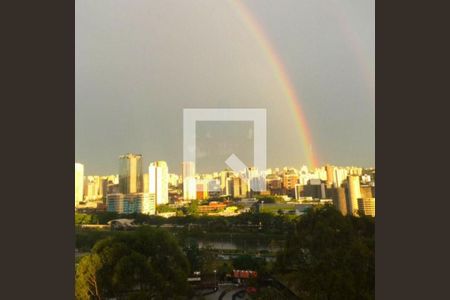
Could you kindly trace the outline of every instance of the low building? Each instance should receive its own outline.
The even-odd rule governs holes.
[[[206,205],[199,205],[198,208],[198,212],[201,213],[205,213],[214,212],[225,209],[226,205],[226,204],[214,201],[213,201]]]
[[[118,193],[114,194],[108,194],[106,202],[108,212],[115,212],[125,214],[138,213],[152,215],[156,214],[156,203],[154,194],[146,193],[141,193],[125,194]]]

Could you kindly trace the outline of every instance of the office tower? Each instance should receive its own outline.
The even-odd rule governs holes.
[[[339,187],[335,188],[331,188],[327,190],[327,194],[329,194],[329,197],[333,200],[333,204],[337,210],[338,210],[344,215],[348,214],[347,213],[347,204],[346,197],[345,188]]]
[[[183,196],[184,200],[195,200],[197,195],[196,194],[196,188],[195,167],[195,162],[191,162],[187,161],[189,162],[183,162],[182,164],[183,176]]]
[[[155,194],[156,200],[156,205],[168,204],[168,199],[169,199],[168,195],[169,175],[167,163],[164,161],[156,161],[149,164],[149,191],[151,194]]]
[[[330,165],[327,165],[325,166],[327,178],[326,179],[326,183],[328,187],[332,187],[335,182],[335,167]]]
[[[359,213],[362,215],[375,217],[375,198],[359,198],[358,201]]]
[[[83,201],[84,175],[84,166],[80,163],[75,163],[75,206],[78,206],[79,202]]]
[[[347,208],[349,214],[356,214],[358,210],[358,199],[361,198],[360,180],[359,176],[355,175],[350,175],[347,177],[348,193],[348,204]]]
[[[138,193],[142,192],[142,155],[138,154],[133,154],[129,153],[119,157],[119,189],[120,193],[127,194]]]
[[[140,193],[126,194],[119,193],[115,194],[107,194],[107,212],[115,212],[123,214],[139,213],[143,214],[154,215],[156,212],[156,202],[154,194],[146,193]]]

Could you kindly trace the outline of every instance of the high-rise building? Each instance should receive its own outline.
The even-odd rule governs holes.
[[[359,213],[362,215],[375,217],[375,198],[359,198],[358,201]]]
[[[336,187],[340,187],[347,177],[348,173],[348,172],[346,169],[342,168],[335,168],[334,172],[335,184]]]
[[[298,182],[298,175],[294,173],[287,173],[283,175],[283,186],[286,190],[290,190],[295,188],[295,186]]]
[[[348,214],[347,213],[347,204],[346,197],[345,188],[339,187],[335,188],[331,188],[327,190],[327,193],[332,200],[333,200],[333,204],[337,210],[338,210],[344,215]]]
[[[129,153],[119,157],[119,189],[120,193],[126,194],[141,193],[143,188],[142,165],[142,155],[138,154],[133,154]]]
[[[156,200],[157,205],[168,204],[168,193],[169,175],[167,163],[164,161],[157,161],[150,163],[149,170],[149,193],[155,194]]]
[[[358,210],[358,199],[361,198],[360,179],[358,175],[350,175],[347,177],[348,191],[348,196],[347,198],[348,202],[347,209],[349,214],[353,214],[353,215],[357,214]]]
[[[296,196],[295,195],[295,187],[298,183],[299,182],[299,178],[297,174],[296,173],[292,171],[287,171],[289,172],[284,173],[282,179],[283,177],[283,185],[284,193],[292,197]]]
[[[142,177],[143,177],[143,185],[142,192],[145,193],[149,193],[149,184],[150,186],[149,179],[149,173],[144,173]]]
[[[196,188],[195,167],[195,163],[193,162],[188,161],[182,163],[183,177],[183,199],[186,200],[195,200],[197,195],[196,194]]]
[[[127,154],[119,157],[119,170],[118,183],[115,177],[113,176],[108,177],[108,193],[106,197],[106,205],[107,211],[128,214],[132,213],[151,214],[156,214],[156,202],[155,195],[148,192],[148,181],[142,173],[142,155],[136,154]]]
[[[78,206],[79,202],[83,201],[84,175],[84,168],[83,164],[79,163],[75,163],[75,206]]]
[[[327,165],[325,166],[327,178],[326,181],[327,186],[330,187],[335,183],[335,167],[330,165]]]
[[[226,169],[220,172],[220,186],[223,194],[226,195],[230,195],[229,185],[228,183],[228,179],[234,175],[234,172],[228,169]]]
[[[233,198],[239,198],[246,197],[247,191],[247,183],[244,178],[242,178],[238,176],[235,176],[228,179],[228,187],[230,194]]]

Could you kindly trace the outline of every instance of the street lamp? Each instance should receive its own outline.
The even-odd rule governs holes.
[[[214,274],[214,278],[215,288],[217,288],[216,271],[217,272],[216,270],[213,270]]]

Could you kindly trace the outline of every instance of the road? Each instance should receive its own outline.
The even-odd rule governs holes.
[[[204,300],[220,300],[218,299],[225,300],[233,300],[233,295],[239,291],[243,290],[243,288],[235,287],[236,286],[229,284],[231,285],[220,285],[218,290],[215,293],[204,296]]]

